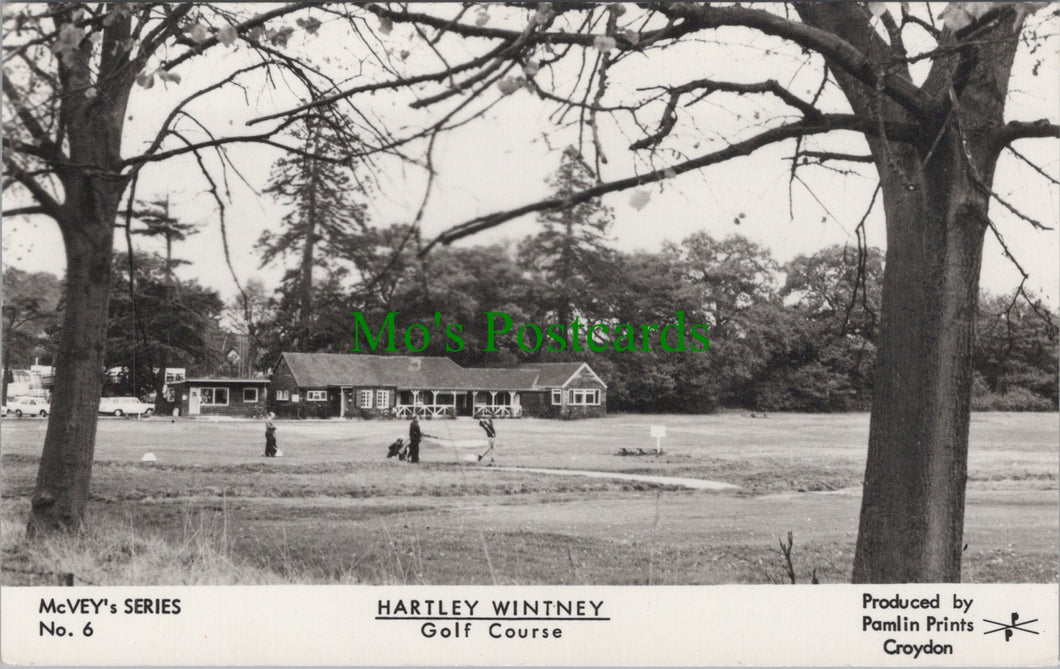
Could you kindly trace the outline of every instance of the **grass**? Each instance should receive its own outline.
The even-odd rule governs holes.
[[[25,520],[28,510],[5,504],[2,515],[4,585],[123,585],[131,583],[146,585],[268,584],[286,582],[278,571],[245,562],[233,554],[222,529],[200,511],[186,508],[180,538],[142,530],[128,517],[105,508],[84,531],[74,536],[50,537],[40,542],[28,542],[25,538]]]
[[[427,443],[419,467],[384,460],[385,446],[404,430],[404,423],[381,421],[281,421],[278,434],[285,458],[264,460],[262,425],[250,422],[104,420],[100,422],[88,529],[83,535],[30,547],[20,538],[46,424],[36,419],[3,421],[4,584],[21,582],[9,565],[76,574],[79,579],[101,584],[226,583],[714,584],[774,582],[784,575],[776,540],[794,532],[794,566],[800,582],[809,582],[814,567],[822,583],[850,579],[868,423],[866,415],[777,415],[753,420],[738,413],[712,416],[613,416],[599,420],[560,422],[527,419],[500,423],[498,465],[640,473],[718,480],[742,486],[738,491],[717,493],[632,481],[507,471],[464,463],[459,456],[471,452]],[[976,582],[1056,582],[1058,414],[991,414],[972,416],[964,579]],[[481,433],[472,420],[425,422],[425,432],[472,446]],[[620,449],[653,448],[647,429],[653,422],[668,426],[663,455],[618,457]],[[150,465],[139,461],[148,450],[159,459]]]

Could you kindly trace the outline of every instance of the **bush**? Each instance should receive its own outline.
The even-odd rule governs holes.
[[[994,393],[989,391],[973,393],[972,404],[972,409],[976,411],[1014,411],[1041,412],[1052,411],[1057,409],[1050,400],[1035,394],[1024,388],[1015,388],[1003,394]]]

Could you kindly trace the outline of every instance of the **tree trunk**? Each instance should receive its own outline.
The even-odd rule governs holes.
[[[886,217],[887,243],[868,454],[853,577],[854,582],[951,582],[960,580],[974,335],[983,240],[988,226],[989,193],[997,160],[996,130],[1004,125],[1004,104],[1024,14],[1014,12],[982,25],[971,40],[935,59],[921,90],[930,103],[917,118],[835,66],[832,71],[856,114],[862,118],[918,125],[919,138],[910,144],[873,136],[866,137],[879,174]],[[911,80],[910,70],[867,19],[865,7],[854,3],[798,3],[795,7],[805,22],[844,38],[889,76]],[[963,37],[946,31],[942,45],[951,47]]]
[[[153,376],[155,396],[155,413],[159,415],[164,413],[168,413],[169,404],[165,396],[165,392],[167,368],[169,355],[167,351],[163,350],[161,354],[158,363],[158,369]]]
[[[307,350],[312,306],[312,291],[317,219],[316,185],[318,173],[318,167],[313,160],[306,159],[307,167],[310,172],[305,225],[305,237],[301,265],[298,331],[298,344],[302,350]]]
[[[65,301],[50,414],[27,526],[28,538],[81,527],[88,499],[103,371],[111,281],[115,217],[130,175],[121,173],[121,139],[131,87],[143,62],[131,61],[119,46],[131,37],[131,19],[129,15],[116,17],[105,27],[99,60],[93,67],[92,40],[83,40],[71,60],[64,60],[59,72],[60,116],[70,159],[55,168],[65,197],[62,203],[47,202],[47,208],[62,232],[67,262]],[[71,21],[73,4],[55,12],[55,28]],[[81,93],[92,87],[98,92],[94,100]]]
[[[2,388],[0,388],[0,400],[6,407],[7,401],[9,379],[13,377],[10,367],[10,353],[9,346],[3,346],[3,368],[2,377],[0,377],[0,383],[2,383]]]
[[[52,414],[49,420],[27,529],[28,536],[78,528],[82,521],[88,498],[102,380],[113,253],[113,225],[123,184],[122,183],[87,184],[83,202],[73,202],[73,209],[82,219],[61,224],[67,259],[66,297],[52,400]]]
[[[960,580],[975,319],[988,198],[976,182],[959,138],[947,138],[937,156],[922,170],[910,163],[905,170],[881,170],[888,239],[878,340],[878,353],[865,481],[853,575],[855,582],[952,582]]]

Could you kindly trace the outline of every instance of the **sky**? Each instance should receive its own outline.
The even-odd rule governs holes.
[[[770,249],[780,262],[836,244],[855,244],[854,228],[865,212],[877,182],[872,170],[854,165],[848,175],[811,167],[799,171],[805,181],[788,186],[792,142],[766,148],[752,155],[640,189],[650,197],[640,210],[631,205],[629,191],[604,196],[614,211],[613,244],[617,249],[654,251],[702,229],[717,237],[740,233]],[[577,141],[577,128],[557,126],[552,117],[555,107],[522,89],[500,100],[485,117],[440,137],[434,151],[436,176],[422,221],[424,239],[468,219],[531,202],[549,194],[545,179],[558,165],[562,147]],[[606,102],[623,101],[643,87],[687,81],[706,76],[733,81],[780,80],[797,94],[810,98],[820,75],[798,50],[749,31],[725,31],[725,40],[685,43],[649,58],[632,57],[613,69]],[[142,200],[169,194],[176,216],[202,225],[202,232],[175,247],[175,255],[192,262],[179,271],[231,297],[238,291],[225,262],[218,212],[191,158],[146,167],[139,178]],[[260,192],[279,153],[271,148],[241,145],[231,150],[230,199],[226,204],[227,241],[236,278],[243,284],[255,276],[274,288],[284,270],[280,265],[260,268],[254,245],[264,229],[277,230],[285,209]],[[668,146],[693,156],[758,130],[788,110],[763,96],[714,96],[686,110]],[[130,155],[152,137],[171,106],[196,88],[248,62],[245,50],[220,48],[179,68],[183,82],[134,89],[124,141]],[[1056,32],[1060,22],[1053,16],[1041,47],[1033,54],[1024,48],[1015,65],[1007,111],[1010,119],[1060,118],[1060,59]],[[1060,240],[1056,231],[1037,231],[994,202],[990,211],[1018,260],[1032,275],[1027,285],[1054,306],[1060,305]],[[296,94],[283,84],[250,80],[246,91],[224,90],[192,108],[199,120],[217,132],[243,132],[248,119],[296,104]],[[367,170],[379,184],[367,203],[373,226],[411,221],[425,196],[426,172],[415,166],[384,158]],[[3,221],[3,265],[62,274],[65,261],[58,229],[43,217],[13,217]],[[388,78],[356,39],[334,23],[327,23],[316,38],[297,33],[288,48],[310,55],[324,68],[360,72],[354,84]],[[1026,213],[1056,228],[1060,220],[1060,195],[1057,188],[1010,155],[1000,162],[994,190]],[[602,169],[604,181],[623,178],[647,167],[628,147],[635,131],[621,116],[601,119],[599,127],[608,162]],[[399,74],[438,69],[437,56],[418,42],[408,28],[398,25],[378,42]],[[392,127],[413,127],[439,112],[410,110],[413,92],[357,100],[361,108]],[[987,239],[981,285],[995,294],[1013,290],[1020,278],[993,239]],[[1024,140],[1017,148],[1055,176],[1060,168],[1057,140]],[[467,243],[515,242],[535,229],[532,216],[472,237]],[[865,140],[851,133],[837,133],[810,146],[864,154]],[[487,41],[443,39],[438,48],[450,59],[485,50]],[[882,210],[878,203],[865,224],[870,245],[885,247]],[[527,13],[492,9],[489,25],[525,25]],[[821,105],[839,110],[845,105],[834,88],[828,88]],[[573,72],[560,66],[553,75],[558,84],[568,85]],[[658,120],[659,106],[646,110],[644,122],[652,128]],[[157,244],[137,238],[138,248],[161,250]],[[115,248],[125,251],[125,239],[119,234]],[[923,78],[925,62],[913,74]]]

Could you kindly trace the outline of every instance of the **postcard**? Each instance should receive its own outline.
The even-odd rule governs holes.
[[[1058,662],[1060,502],[1060,262],[1060,10],[1050,3],[454,3],[28,3],[3,4],[2,548],[0,658],[13,665],[1053,666]]]

